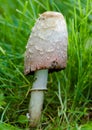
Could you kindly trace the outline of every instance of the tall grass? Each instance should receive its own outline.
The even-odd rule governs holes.
[[[68,49],[68,56],[67,67],[65,70],[55,73],[49,74],[48,88],[48,92],[45,93],[44,109],[43,112],[41,122],[36,130],[77,130],[85,128],[87,130],[91,130],[92,128],[92,85],[92,4],[91,0],[56,0],[58,1],[52,0],[15,0],[0,0],[0,116],[0,130],[8,130],[28,129],[28,122],[26,116],[27,111],[28,113],[28,106],[30,94],[30,89],[32,85],[33,76],[24,76],[23,72],[24,66],[24,57],[25,47],[32,28],[36,20],[42,12],[49,10],[54,11],[62,12],[66,20],[67,24],[69,40]]]

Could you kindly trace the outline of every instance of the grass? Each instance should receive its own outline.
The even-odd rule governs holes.
[[[0,130],[17,130],[28,129],[28,122],[26,116],[27,111],[28,113],[28,105],[30,96],[29,92],[31,88],[33,80],[33,76],[24,76],[23,72],[24,66],[24,57],[25,47],[32,28],[36,20],[41,13],[48,10],[62,12],[66,19],[68,31],[69,38],[68,51],[68,60],[66,69],[57,73],[56,72],[49,74],[48,85],[48,92],[45,93],[45,97],[44,106],[41,122],[37,128],[37,130],[92,130],[92,4],[91,0],[66,0],[68,1],[62,0],[56,0],[58,1],[52,0],[46,0],[44,3],[44,0],[6,0],[0,0]]]

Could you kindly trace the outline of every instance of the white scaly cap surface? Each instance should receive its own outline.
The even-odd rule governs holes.
[[[65,20],[62,14],[57,12],[48,11],[40,15],[40,16],[37,20],[32,30],[32,32],[30,36],[26,47],[25,58],[25,65],[24,73],[27,74],[34,71],[44,69],[49,69],[49,71],[55,71],[63,69],[66,67],[67,55],[67,50],[68,36],[66,24]]]

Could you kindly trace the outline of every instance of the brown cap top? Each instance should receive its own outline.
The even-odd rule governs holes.
[[[27,74],[31,72],[33,72],[37,70],[45,69],[49,69],[49,71],[55,71],[63,69],[66,67],[67,55],[67,50],[68,36],[65,19],[61,13],[48,11],[40,15],[40,16],[36,22],[32,30],[32,32],[29,38],[26,48],[24,63],[25,69],[24,68],[24,73]]]
[[[53,18],[57,17],[55,18],[62,17],[63,19],[63,15],[61,13],[49,11],[48,12],[44,12],[41,16],[42,17],[48,18],[55,17]]]

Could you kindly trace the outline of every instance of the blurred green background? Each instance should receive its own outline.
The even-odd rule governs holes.
[[[33,76],[24,76],[24,54],[26,45],[33,26],[40,14],[48,10],[53,11],[61,12],[64,16],[66,20],[67,24],[68,32],[68,60],[66,69],[57,73],[56,72],[49,74],[48,83],[48,92],[45,93],[45,97],[44,106],[42,117],[39,126],[34,129],[41,130],[92,130],[92,0],[0,0],[0,130],[14,130],[23,129],[27,130],[29,126],[28,125],[28,121],[26,117],[26,113],[28,112],[28,107],[30,95],[30,90],[32,86]]]

